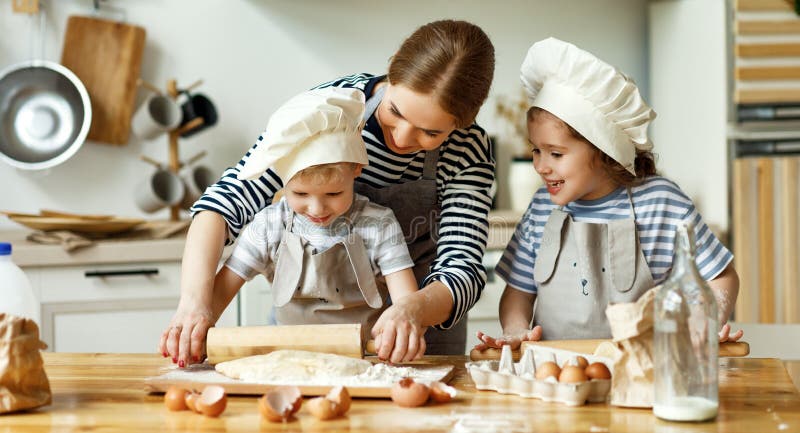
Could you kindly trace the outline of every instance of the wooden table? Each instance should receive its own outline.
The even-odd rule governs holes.
[[[347,417],[327,422],[318,421],[302,408],[296,421],[286,424],[272,424],[261,419],[257,409],[256,397],[231,397],[226,411],[216,419],[188,412],[170,412],[164,407],[162,395],[143,393],[143,378],[157,374],[160,367],[168,366],[168,360],[152,355],[44,353],[45,363],[53,392],[53,404],[30,412],[0,416],[0,433],[92,431],[97,432],[139,432],[204,431],[224,432],[253,431],[313,431],[388,432],[411,431],[454,432],[527,431],[546,432],[634,432],[647,431],[670,432],[783,432],[800,431],[800,395],[792,383],[783,364],[777,359],[755,359],[727,358],[720,361],[720,414],[715,422],[699,423],[670,423],[656,419],[650,410],[617,408],[602,403],[576,407],[475,390],[463,366],[466,357],[440,357],[436,360],[457,365],[453,384],[462,391],[457,401],[444,405],[431,405],[414,409],[399,408],[388,400],[356,399]]]

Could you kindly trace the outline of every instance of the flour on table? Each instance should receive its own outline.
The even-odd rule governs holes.
[[[355,387],[382,387],[389,386],[405,377],[410,377],[419,382],[428,383],[439,379],[450,370],[451,366],[426,367],[422,368],[390,366],[382,363],[373,364],[368,361],[339,355],[293,350],[278,350],[265,355],[257,355],[216,364],[216,371],[230,378],[249,383],[258,383],[280,385],[332,386],[339,385]]]

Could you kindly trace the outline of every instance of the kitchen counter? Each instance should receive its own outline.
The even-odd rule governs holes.
[[[19,267],[64,266],[77,266],[89,264],[106,264],[167,261],[179,261],[183,254],[185,235],[178,235],[165,239],[117,239],[97,240],[94,245],[68,252],[58,245],[45,245],[26,240],[29,230],[21,229],[0,231],[0,241],[13,243],[13,260]],[[512,211],[494,211],[489,214],[490,229],[487,249],[504,249],[511,236],[521,215]],[[230,246],[224,254],[230,254]]]
[[[226,411],[216,419],[188,412],[171,412],[166,409],[161,394],[148,395],[143,390],[143,378],[158,374],[159,369],[171,365],[169,361],[154,355],[42,353],[53,392],[53,404],[30,412],[0,416],[0,432],[85,431],[141,432],[148,431],[327,431],[374,432],[423,431],[443,432],[472,431],[483,433],[488,431],[631,432],[649,431],[672,432],[759,432],[800,430],[800,397],[781,361],[774,359],[727,358],[720,360],[720,412],[715,422],[697,423],[671,423],[656,419],[650,410],[618,408],[603,403],[576,407],[484,391],[476,391],[463,366],[466,357],[432,357],[438,362],[455,364],[457,368],[452,383],[461,391],[457,400],[448,404],[411,409],[401,408],[385,399],[355,399],[347,416],[336,420],[319,422],[302,407],[295,420],[287,424],[274,424],[260,419],[255,396],[230,397]]]

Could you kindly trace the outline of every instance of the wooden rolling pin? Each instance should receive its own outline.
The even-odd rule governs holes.
[[[600,343],[612,340],[596,339],[586,339],[584,340],[560,340],[538,341],[526,341],[522,343],[522,349],[535,345],[549,347],[581,353],[592,354]],[[719,357],[737,357],[749,355],[749,344],[745,342],[724,342],[719,344]],[[473,350],[470,353],[470,359],[474,361],[479,360],[493,360],[500,359],[501,354],[501,350],[497,349],[487,349],[483,351]],[[523,350],[517,349],[512,352],[514,361],[518,361]]]
[[[287,349],[329,353],[359,358],[363,357],[364,352],[375,353],[373,339],[362,345],[361,324],[326,324],[319,325],[258,326],[210,328],[207,335],[206,350],[209,363],[214,364],[225,361],[255,355],[264,354],[281,349]]]

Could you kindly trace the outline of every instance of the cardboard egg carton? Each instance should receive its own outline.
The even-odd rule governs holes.
[[[510,346],[503,346],[501,359],[467,362],[466,367],[477,389],[495,391],[502,394],[514,394],[527,398],[535,398],[550,402],[558,402],[571,406],[578,406],[590,402],[603,402],[607,401],[612,379],[595,379],[574,383],[558,382],[557,378],[550,376],[544,379],[535,379],[536,366],[551,360],[561,367],[568,363],[574,363],[577,356],[583,356],[590,363],[601,362],[611,371],[612,361],[607,358],[541,346],[529,346],[517,364],[513,362]]]

